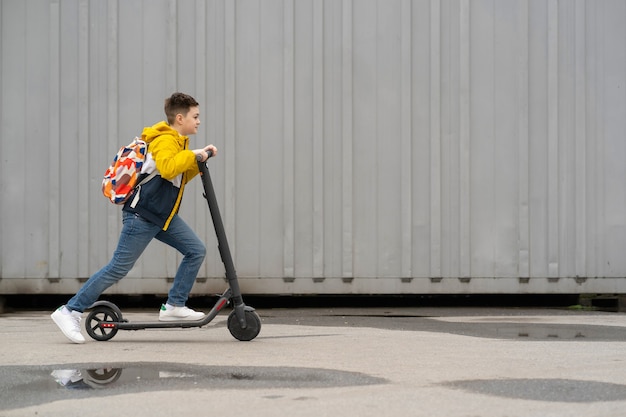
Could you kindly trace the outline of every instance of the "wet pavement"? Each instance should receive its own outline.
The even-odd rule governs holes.
[[[63,364],[40,366],[8,366],[0,368],[0,409],[18,409],[35,405],[41,405],[55,401],[101,397],[111,397],[124,394],[195,389],[209,390],[230,389],[288,389],[292,388],[305,389],[356,386],[386,383],[384,379],[353,372],[309,368],[287,367],[238,367],[160,363],[147,363]]]
[[[205,415],[233,413],[255,416],[374,416],[408,415],[413,416],[626,416],[626,313],[529,308],[380,307],[376,308],[319,308],[259,309],[263,327],[258,337],[249,343],[235,340],[226,328],[226,316],[221,316],[204,328],[119,331],[111,341],[99,342],[88,338],[86,345],[70,345],[50,320],[48,311],[26,311],[0,315],[0,416],[92,416],[129,415],[140,416]],[[145,321],[156,317],[153,311],[131,310],[123,314],[128,320]]]

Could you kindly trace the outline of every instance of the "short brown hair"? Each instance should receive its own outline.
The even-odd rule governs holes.
[[[199,104],[194,98],[184,93],[176,92],[171,95],[170,97],[165,99],[165,103],[164,108],[165,114],[170,125],[174,123],[177,114],[186,115],[191,107],[199,106]]]

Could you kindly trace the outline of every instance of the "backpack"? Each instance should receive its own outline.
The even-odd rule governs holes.
[[[130,197],[137,186],[142,185],[150,180],[158,173],[155,170],[138,184],[138,179],[141,173],[143,165],[146,159],[148,144],[136,136],[133,142],[120,148],[110,165],[105,172],[102,184],[102,189],[103,195],[109,199],[113,204],[121,205],[125,203]]]

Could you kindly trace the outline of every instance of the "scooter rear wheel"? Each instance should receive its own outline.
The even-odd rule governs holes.
[[[234,309],[229,315],[227,323],[227,326],[232,336],[240,341],[252,341],[260,333],[261,325],[261,319],[255,311],[245,311],[246,328],[242,329],[236,315]]]
[[[106,327],[106,323],[112,323],[119,322],[119,318],[116,312],[112,309],[106,306],[97,306],[87,315],[85,326],[89,336],[98,341],[106,341],[114,337],[118,330],[116,327]]]

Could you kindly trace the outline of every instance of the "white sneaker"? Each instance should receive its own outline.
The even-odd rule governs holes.
[[[164,305],[162,305],[159,314],[159,321],[193,321],[202,319],[204,317],[204,313],[195,311],[185,306],[181,307],[172,307],[168,308]]]
[[[52,319],[68,339],[75,343],[84,343],[85,339],[81,333],[80,326],[82,313],[75,311],[70,311],[64,306],[60,306],[55,312],[50,315]]]

